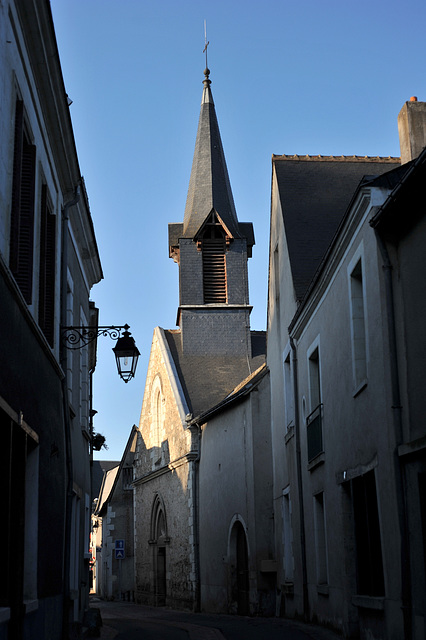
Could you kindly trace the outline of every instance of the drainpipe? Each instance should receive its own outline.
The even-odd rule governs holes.
[[[304,509],[303,488],[303,484],[301,458],[300,429],[300,414],[299,409],[298,386],[297,353],[297,348],[294,339],[290,335],[290,343],[292,351],[293,372],[294,380],[294,398],[295,420],[296,465],[297,471],[297,484],[299,497],[300,513],[300,532],[302,564],[303,592],[303,598],[302,596],[304,617],[307,622],[309,619],[309,605],[307,581],[306,546]]]
[[[392,277],[392,266],[387,248],[377,229],[375,228],[376,238],[383,262],[388,331],[389,341],[390,367],[392,402],[392,412],[395,440],[394,463],[395,483],[401,535],[401,547],[400,551],[401,569],[401,595],[404,629],[404,637],[408,640],[412,639],[412,609],[411,574],[409,544],[409,535],[406,487],[405,467],[401,462],[398,453],[398,445],[403,444],[403,435],[402,412],[397,351],[395,312]]]
[[[73,484],[73,467],[71,433],[68,398],[67,377],[67,353],[65,348],[61,345],[60,360],[65,374],[61,380],[65,433],[65,449],[67,480],[65,521],[64,553],[63,622],[63,638],[68,638],[69,622],[70,580],[70,556]],[[80,196],[80,186],[77,185],[74,198],[63,206],[62,213],[61,262],[61,327],[67,326],[67,276],[68,254],[68,209],[79,202]]]
[[[197,454],[193,461],[192,487],[193,505],[193,515],[194,557],[195,583],[195,612],[199,612],[201,608],[200,579],[199,537],[199,513],[198,515],[199,502],[198,498],[199,492],[199,466],[201,450],[201,426],[197,423],[192,423],[190,426],[191,430],[196,428],[197,446]],[[192,431],[193,438],[195,435],[193,431]],[[190,419],[193,417],[189,414]]]

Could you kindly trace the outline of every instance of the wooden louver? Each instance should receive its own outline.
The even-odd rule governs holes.
[[[32,299],[33,255],[34,223],[34,204],[35,182],[36,148],[30,144],[24,130],[23,103],[18,100],[16,104],[13,179],[11,217],[10,250],[9,264],[16,281],[27,303],[31,305]]]
[[[225,242],[223,238],[203,239],[202,248],[203,276],[204,303],[227,303],[226,273],[225,252]]]

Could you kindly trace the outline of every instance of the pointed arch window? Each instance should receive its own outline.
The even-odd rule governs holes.
[[[216,215],[213,211],[209,219],[204,228],[202,243],[203,286],[204,300],[204,304],[213,303],[227,303],[227,296],[226,263],[225,255],[226,247],[225,232]]]
[[[161,447],[162,430],[163,424],[163,398],[161,380],[158,374],[155,378],[152,389],[151,398],[152,427],[152,447]]]
[[[166,513],[164,502],[162,497],[158,494],[156,494],[153,502],[151,514],[150,533],[151,537],[149,543],[152,544],[163,545],[170,542],[168,535]]]

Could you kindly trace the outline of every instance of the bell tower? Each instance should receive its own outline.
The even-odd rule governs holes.
[[[250,323],[249,319],[251,308],[249,304],[247,260],[251,255],[254,238],[252,223],[240,223],[237,217],[224,154],[211,89],[210,70],[206,68],[199,121],[183,223],[169,224],[169,254],[179,266],[179,303],[177,323],[181,330],[183,352],[188,355],[251,356]]]

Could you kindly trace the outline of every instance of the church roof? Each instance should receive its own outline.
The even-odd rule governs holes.
[[[262,331],[251,331],[252,359],[243,356],[235,357],[200,354],[201,355],[189,355],[182,353],[181,330],[163,330],[165,335],[190,412],[195,416],[205,412],[223,401],[244,380],[261,366],[266,360],[266,333]]]
[[[230,233],[234,237],[240,237],[240,231],[232,193],[213,100],[209,77],[210,71],[206,68],[199,121],[192,167],[183,222],[183,237],[194,238],[209,214],[214,209]]]
[[[250,394],[254,390],[255,390],[269,370],[265,362],[259,368],[250,374],[220,402],[201,414],[194,417],[190,423],[202,424],[209,419],[225,410],[236,403],[240,401]]]
[[[297,300],[302,300],[330,244],[359,184],[364,177],[379,176],[400,166],[400,159],[395,157],[323,156],[279,156],[273,155],[272,162],[275,169],[296,296]]]
[[[102,515],[113,485],[117,474],[119,469],[119,463],[114,467],[105,471],[104,474],[95,510],[94,511],[94,515]]]

